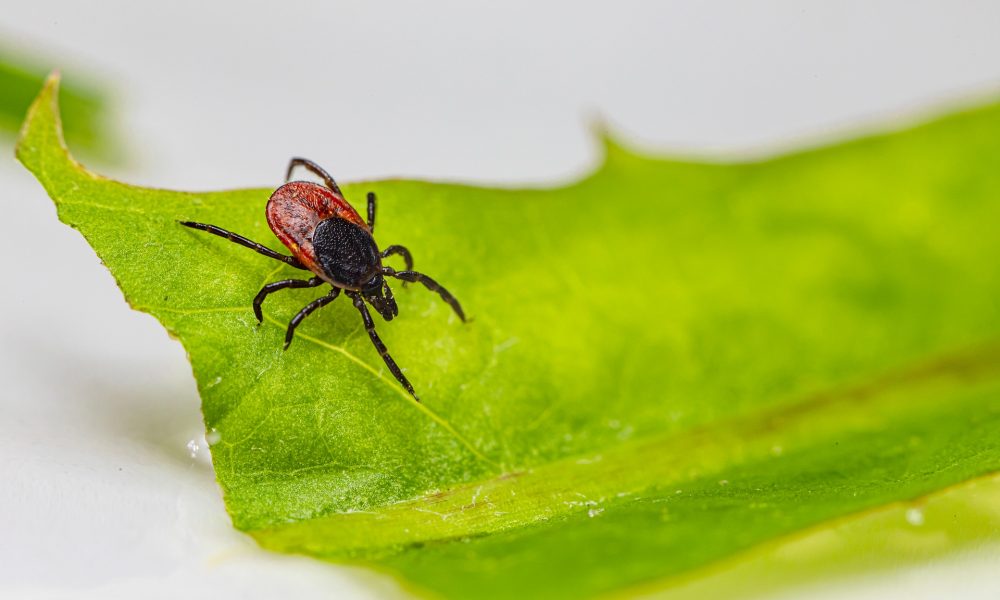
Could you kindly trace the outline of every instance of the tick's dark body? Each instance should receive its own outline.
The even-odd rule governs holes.
[[[412,270],[412,259],[408,249],[394,244],[380,252],[372,236],[375,218],[375,195],[368,192],[368,223],[347,203],[335,181],[319,166],[305,159],[294,158],[289,165],[286,181],[295,166],[303,166],[322,178],[327,186],[301,181],[287,183],[276,190],[267,202],[266,213],[269,226],[282,243],[291,251],[292,256],[282,255],[248,239],[215,226],[186,221],[180,224],[217,235],[300,269],[311,271],[315,276],[307,280],[289,279],[266,284],[253,300],[253,310],[259,322],[263,320],[261,306],[267,295],[280,289],[314,287],[330,283],[332,291],[307,305],[290,321],[286,334],[285,349],[291,344],[296,326],[310,313],[334,300],[342,291],[349,296],[360,313],[372,342],[397,380],[416,398],[414,389],[391,357],[375,330],[366,301],[387,321],[398,315],[398,308],[385,277],[394,277],[407,282],[419,282],[442,297],[464,321],[464,314],[457,300],[445,289],[427,276]],[[399,272],[382,264],[382,259],[393,254],[402,255],[407,269]]]
[[[381,263],[377,247],[371,235],[356,225],[338,217],[333,217],[320,222],[317,226],[313,238],[313,247],[319,264],[328,281],[345,288],[351,285],[363,286],[366,274],[370,274]]]

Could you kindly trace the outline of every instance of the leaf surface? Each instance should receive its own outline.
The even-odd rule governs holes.
[[[133,187],[89,173],[69,157],[60,139],[55,80],[49,80],[29,114],[17,154],[48,190],[63,221],[81,231],[116,278],[131,306],[151,314],[186,346],[198,384],[218,480],[234,523],[268,548],[378,566],[424,590],[448,597],[575,597],[614,592],[700,567],[767,541],[853,513],[922,495],[1000,469],[1000,235],[1000,104],[967,111],[912,129],[755,163],[713,164],[645,158],[608,142],[605,164],[581,182],[555,189],[500,189],[395,180],[341,186],[358,207],[369,189],[380,197],[376,240],[407,245],[423,270],[455,292],[473,319],[463,325],[437,297],[420,288],[395,289],[401,316],[376,327],[425,402],[415,403],[386,371],[349,303],[339,300],[304,322],[288,352],[281,351],[285,325],[319,290],[291,290],[269,296],[259,328],[249,304],[262,284],[302,273],[221,239],[178,226],[179,219],[213,223],[283,251],[263,218],[268,188],[193,194]]]

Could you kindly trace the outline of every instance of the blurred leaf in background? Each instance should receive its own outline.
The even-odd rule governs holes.
[[[473,318],[466,326],[424,289],[397,290],[401,316],[378,329],[426,403],[417,405],[386,373],[349,303],[337,302],[303,324],[289,352],[281,351],[285,323],[319,291],[301,289],[267,298],[264,324],[258,328],[249,305],[262,283],[300,274],[221,239],[182,228],[178,218],[213,223],[280,249],[263,218],[269,188],[197,194],[140,188],[104,179],[73,163],[61,143],[54,78],[34,103],[17,154],[55,200],[60,219],[81,231],[111,271],[132,307],[154,315],[188,351],[200,390],[216,473],[234,523],[268,548],[378,566],[418,589],[455,598],[589,597],[684,574],[795,532],[929,494],[1000,470],[1000,206],[1000,104],[961,112],[913,129],[753,163],[717,164],[651,159],[607,143],[607,160],[592,176],[565,188],[500,189],[396,180],[342,186],[350,200],[374,189],[381,199],[377,239],[413,249],[417,266],[451,288]],[[995,520],[985,519],[970,540],[995,536]]]
[[[62,86],[61,109],[64,131],[68,142],[82,149],[86,155],[95,155],[104,160],[114,156],[112,129],[108,120],[106,99],[90,82],[82,82],[79,78],[72,77]],[[6,134],[12,140],[23,123],[28,109],[38,90],[43,84],[50,69],[39,66],[40,60],[29,58],[29,53],[0,48],[0,134]]]

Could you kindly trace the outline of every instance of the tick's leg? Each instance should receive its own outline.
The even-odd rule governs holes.
[[[293,257],[280,254],[260,244],[239,235],[213,225],[187,221],[179,221],[180,224],[191,228],[204,231],[224,238],[240,245],[251,249],[263,255],[286,263],[297,268],[307,270],[298,260]]]
[[[384,295],[386,299],[387,304],[393,308],[392,313],[393,317],[398,316],[398,306],[395,301],[391,288],[388,284],[387,280],[383,280],[383,285]],[[405,282],[402,284],[405,285]]]
[[[381,257],[384,258],[394,255],[401,255],[405,263],[406,271],[411,271],[413,267],[413,259],[409,250],[403,246],[399,245],[390,245],[381,252]]]
[[[261,306],[266,297],[270,294],[276,291],[287,288],[302,288],[315,287],[321,285],[324,281],[319,277],[314,277],[308,280],[289,279],[265,284],[253,300],[253,311],[259,323],[263,321]]]
[[[428,289],[438,293],[445,302],[450,305],[463,322],[466,320],[464,312],[456,298],[442,286],[428,276],[418,272],[409,270],[397,272],[389,267],[383,267],[383,273],[404,281],[415,282],[420,282]]]
[[[365,327],[374,346],[390,371],[404,388],[419,402],[419,398],[417,397],[411,384],[403,374],[396,363],[388,353],[387,349],[375,330],[374,323],[361,295],[355,292],[345,292],[352,298],[354,306],[358,309],[363,319]]]
[[[413,259],[411,254],[408,249],[400,245],[391,245],[381,252],[381,257],[385,258],[392,255],[398,255],[402,256],[405,264],[405,270],[410,271],[413,267]],[[402,285],[405,287],[409,285],[409,281],[403,281]]]
[[[286,182],[290,181],[292,172],[296,166],[301,166],[305,168],[321,178],[331,190],[342,197],[344,197],[339,187],[333,178],[321,167],[312,161],[304,158],[296,157],[291,159],[290,163],[286,172]]]
[[[373,232],[375,224],[376,202],[376,197],[374,192],[367,192],[367,207],[368,223],[370,231]]]
[[[287,350],[293,338],[295,330],[301,321],[312,312],[333,301],[340,294],[340,288],[334,287],[330,293],[311,302],[296,314],[290,322],[285,337],[284,349]]]

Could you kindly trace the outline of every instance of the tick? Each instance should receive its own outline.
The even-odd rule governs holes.
[[[373,237],[376,209],[376,196],[370,191],[367,195],[367,223],[351,206],[332,177],[314,162],[303,158],[292,158],[286,173],[286,183],[273,192],[267,203],[265,213],[268,224],[277,237],[291,252],[291,256],[281,254],[239,235],[214,225],[185,221],[179,224],[216,235],[296,268],[312,272],[314,276],[308,279],[286,279],[266,284],[254,298],[252,307],[259,324],[263,321],[262,304],[269,294],[285,288],[310,288],[330,284],[331,291],[306,305],[291,320],[286,331],[284,350],[292,343],[295,330],[305,317],[336,299],[342,292],[349,297],[360,314],[372,343],[395,378],[419,402],[414,389],[391,356],[375,329],[374,322],[366,304],[370,304],[384,320],[391,321],[398,313],[398,307],[386,278],[391,277],[407,282],[418,282],[439,295],[464,322],[465,315],[457,299],[433,279],[412,269],[414,261],[408,249],[399,245],[391,245],[380,251]],[[300,165],[319,177],[326,185],[303,181],[290,181],[293,170]],[[382,264],[382,260],[393,255],[401,255],[406,268],[400,272]]]

